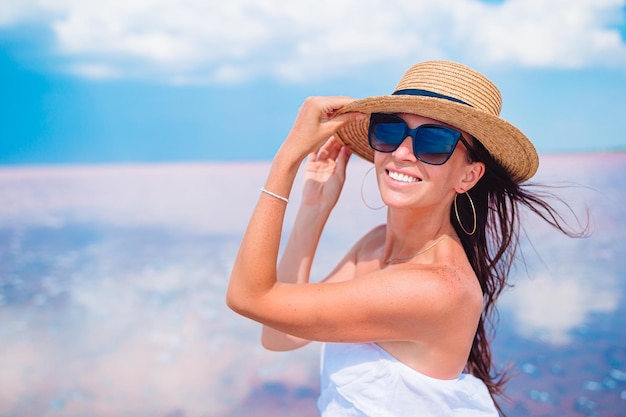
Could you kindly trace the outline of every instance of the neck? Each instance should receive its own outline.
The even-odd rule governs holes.
[[[418,211],[414,210],[402,210],[389,208],[387,216],[387,224],[383,256],[384,263],[393,263],[394,260],[399,262],[409,260],[426,252],[432,248],[446,237],[457,237],[450,220],[449,208],[437,211],[429,210]]]

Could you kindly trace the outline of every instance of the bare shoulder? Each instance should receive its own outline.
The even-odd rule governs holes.
[[[482,294],[479,282],[471,267],[460,242],[454,239],[447,239],[427,253],[410,262],[385,265],[381,261],[387,226],[383,225],[374,228],[364,235],[353,247],[347,256],[346,261],[327,278],[327,282],[359,281],[354,286],[344,291],[354,291],[354,299],[358,299],[368,293],[369,300],[367,309],[377,309],[376,315],[380,317],[387,314],[392,318],[396,313],[398,321],[408,316],[419,317],[429,317],[432,324],[440,324],[439,320],[448,319],[452,316],[463,319],[456,322],[465,321],[465,317],[478,317],[482,309]]]
[[[482,290],[475,274],[470,266],[460,265],[453,262],[447,262],[442,264],[433,265],[429,273],[424,274],[428,277],[430,275],[432,281],[431,285],[434,285],[440,294],[445,297],[448,307],[456,309],[461,308],[464,310],[470,309],[479,312],[482,310]]]
[[[391,279],[403,286],[407,293],[420,294],[422,299],[428,298],[432,307],[444,310],[470,312],[479,314],[482,309],[482,292],[480,284],[460,244],[450,238],[449,241],[437,248],[425,262],[400,264],[391,266],[380,271],[386,273],[387,278]]]

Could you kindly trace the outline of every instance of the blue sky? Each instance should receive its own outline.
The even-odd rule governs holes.
[[[231,0],[222,3],[203,0],[13,0],[0,6],[0,164],[11,165],[244,160],[269,160],[290,128],[300,103],[306,96],[334,94],[361,97],[390,93],[405,70],[415,62],[431,59],[449,59],[463,62],[490,76],[500,88],[504,98],[503,116],[523,130],[534,141],[540,153],[626,150],[626,0],[516,0],[494,1],[464,0],[400,0],[394,1],[360,0]]]

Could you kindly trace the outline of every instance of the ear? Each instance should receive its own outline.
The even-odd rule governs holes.
[[[481,179],[485,172],[485,164],[482,162],[474,162],[467,165],[464,175],[461,179],[458,185],[455,190],[461,194],[469,190],[475,186],[477,182]]]

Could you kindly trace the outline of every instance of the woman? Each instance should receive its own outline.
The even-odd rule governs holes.
[[[496,300],[504,286],[518,244],[518,205],[529,207],[566,234],[558,216],[548,204],[519,185],[535,174],[539,161],[534,147],[522,132],[499,117],[501,98],[498,89],[486,77],[465,66],[443,60],[417,64],[408,70],[392,95],[355,100],[345,97],[319,97],[306,99],[290,132],[275,157],[235,261],[227,294],[227,303],[235,311],[263,324],[262,345],[271,350],[293,350],[313,340],[323,341],[321,397],[317,403],[322,416],[498,416],[498,408],[492,397],[502,393],[504,381],[495,375],[487,336]],[[373,162],[382,199],[387,207],[387,223],[366,233],[321,283],[308,283],[312,262],[324,225],[342,190],[346,165],[352,152]],[[298,168],[307,156],[302,203],[281,260],[276,268],[285,209]]]

